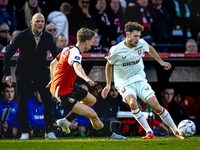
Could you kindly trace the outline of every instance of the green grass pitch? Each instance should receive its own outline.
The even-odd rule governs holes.
[[[142,137],[136,136],[132,136],[127,138],[129,139],[125,141],[119,140],[108,140],[107,138],[97,137],[89,137],[81,138],[77,137],[75,138],[63,137],[59,137],[59,140],[44,140],[44,138],[30,138],[30,140],[25,141],[21,141],[17,138],[11,139],[0,139],[0,150],[200,150],[200,136],[194,136],[189,138],[185,140],[181,140],[173,136],[156,136],[156,139],[148,140],[144,140],[140,138]]]

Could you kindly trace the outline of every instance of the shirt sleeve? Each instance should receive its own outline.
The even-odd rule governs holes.
[[[59,53],[56,58],[59,62],[60,59],[61,53]]]
[[[72,66],[74,62],[77,62],[81,64],[82,58],[82,57],[79,53],[74,50],[71,50],[69,56],[68,61],[69,65],[71,65]]]
[[[145,52],[147,52],[148,54],[149,50],[149,45],[144,39],[140,39],[140,40],[143,45],[142,51]]]
[[[104,58],[108,59],[107,60],[111,65],[115,64],[116,60],[117,60],[117,56],[114,52],[114,48],[112,47],[109,52],[108,56]]]

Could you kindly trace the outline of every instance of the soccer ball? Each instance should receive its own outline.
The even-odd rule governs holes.
[[[185,137],[189,137],[194,135],[196,131],[196,125],[191,120],[185,119],[186,120],[182,120],[178,125],[178,131],[181,136]]]

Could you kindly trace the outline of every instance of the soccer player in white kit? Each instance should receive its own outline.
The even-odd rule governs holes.
[[[146,132],[146,136],[142,139],[154,139],[155,137],[152,130],[149,125],[145,117],[139,108],[136,100],[137,96],[147,103],[161,118],[171,129],[173,131],[174,135],[181,139],[187,139],[179,135],[177,127],[173,121],[168,111],[159,104],[154,92],[149,84],[146,79],[146,75],[144,71],[144,66],[142,58],[142,54],[147,51],[159,64],[163,66],[165,70],[169,70],[171,68],[171,64],[162,60],[157,53],[155,49],[151,46],[144,40],[140,39],[141,33],[144,29],[144,27],[136,22],[128,22],[125,26],[126,39],[118,44],[111,47],[109,54],[106,58],[107,62],[105,71],[106,73],[106,86],[102,92],[102,97],[106,98],[111,86],[112,65],[114,69],[114,80],[115,86],[123,97],[123,101],[127,103],[130,107],[134,117],[144,129]]]

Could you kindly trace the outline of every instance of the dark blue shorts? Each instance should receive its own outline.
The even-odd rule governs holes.
[[[83,88],[79,85],[78,84],[74,84],[74,88],[72,92],[63,96],[60,97],[61,100],[61,104],[60,105],[68,110],[72,110],[74,106],[78,101],[82,100],[87,96],[88,92],[88,91]]]

